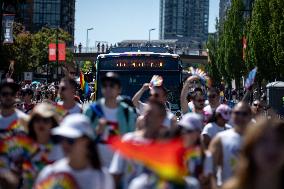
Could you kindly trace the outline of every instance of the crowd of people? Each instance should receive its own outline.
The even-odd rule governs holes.
[[[262,101],[256,100],[251,104],[245,101],[236,102],[234,106],[229,105],[223,101],[218,88],[199,87],[199,76],[191,76],[184,82],[180,97],[182,116],[179,120],[166,106],[168,90],[162,85],[154,86],[146,82],[132,98],[123,97],[120,78],[116,73],[108,72],[101,80],[101,86],[102,98],[83,106],[78,90],[79,86],[74,79],[67,77],[62,79],[58,85],[51,84],[45,89],[44,94],[31,85],[21,86],[9,78],[3,80],[0,85],[0,188],[30,188],[41,189],[54,188],[87,189],[183,189],[213,189],[217,188],[232,189],[280,189],[284,188],[284,122],[273,115],[268,116],[264,115],[264,106]],[[137,150],[137,155],[127,156],[132,149],[113,148],[111,141],[112,137],[118,137],[121,144],[138,145],[137,149],[146,148],[159,142],[160,148],[145,157],[141,158],[141,151]],[[166,161],[176,159],[181,163],[176,166],[184,167],[186,171],[179,174],[179,180],[168,175],[174,171],[175,166],[170,167]],[[169,154],[174,141],[179,141],[184,151],[190,150],[195,152],[189,157],[177,150]],[[154,170],[149,157],[154,157],[165,161],[160,163],[160,171]],[[148,101],[142,102],[141,99],[144,93],[149,93]],[[169,156],[171,158],[159,158]]]

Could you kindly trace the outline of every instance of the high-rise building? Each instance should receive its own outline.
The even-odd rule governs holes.
[[[206,41],[208,36],[209,7],[209,0],[160,0],[160,39],[174,39],[181,38],[196,41],[202,43]]]
[[[74,36],[75,18],[75,0],[24,0],[26,1],[21,1],[17,3],[5,4],[4,12],[9,13],[13,13],[17,15],[15,21],[22,23],[28,31],[35,32],[39,30],[43,27],[56,28],[58,27],[63,29],[69,33],[70,35]]]
[[[227,12],[230,7],[231,7],[232,1],[233,0],[220,0],[219,7],[219,20],[221,25],[226,17]],[[243,15],[246,17],[251,15],[252,8],[254,0],[243,0],[244,8],[243,12],[245,13]]]

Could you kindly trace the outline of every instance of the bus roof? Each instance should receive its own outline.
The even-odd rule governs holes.
[[[179,58],[179,55],[178,54],[164,53],[145,52],[125,52],[121,53],[116,53],[102,54],[98,55],[98,58],[116,57],[122,57],[126,56],[124,57],[135,56],[147,56],[152,57],[150,56],[157,57],[166,57]]]

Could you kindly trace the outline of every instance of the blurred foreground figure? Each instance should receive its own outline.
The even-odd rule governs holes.
[[[233,128],[217,134],[210,144],[209,150],[212,155],[213,161],[213,186],[220,186],[228,179],[233,176],[235,168],[238,162],[239,153],[243,142],[243,137],[246,131],[248,125],[251,121],[251,110],[249,105],[244,102],[240,102],[235,106],[233,110],[232,115]]]
[[[264,119],[257,122],[254,126],[250,127],[246,135],[244,141],[244,145],[241,154],[236,176],[225,184],[224,189],[260,189],[264,188],[275,189],[283,189],[284,187],[284,122],[279,120],[273,119]]]
[[[40,173],[36,182],[35,188],[38,189],[44,188],[49,183],[54,184],[47,188],[61,188],[66,187],[66,181],[70,186],[67,188],[93,189],[113,189],[114,187],[113,179],[106,169],[101,166],[101,162],[97,150],[97,146],[95,142],[95,136],[89,120],[87,117],[81,114],[73,114],[66,117],[61,123],[59,127],[52,129],[52,133],[55,137],[56,141],[60,143],[66,156],[62,159],[44,168],[41,173]]]

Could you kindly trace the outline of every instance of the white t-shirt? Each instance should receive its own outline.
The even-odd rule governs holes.
[[[238,159],[239,154],[243,140],[243,137],[233,129],[229,129],[229,130],[224,131],[217,134],[216,137],[219,137],[221,141],[222,145],[223,161],[223,163],[221,173],[221,178],[218,180],[223,183],[231,177],[233,176],[236,166]]]
[[[124,189],[128,189],[129,184],[131,181],[133,179],[139,175],[143,172],[143,166],[134,161],[127,159],[126,159],[118,152],[116,152],[113,158],[110,166],[109,171],[111,174],[118,175],[122,174],[122,188]],[[149,142],[149,140],[144,138],[143,136],[139,135],[135,132],[131,132],[124,135],[122,139],[124,141],[133,141],[141,143],[145,143]]]
[[[17,120],[26,119],[27,117],[27,115],[21,111],[17,109],[15,109],[15,113],[14,113],[11,115],[7,117],[3,117],[0,113],[0,130],[4,130],[8,129],[8,128],[13,122]]]
[[[75,170],[70,167],[69,163],[68,158],[64,158],[55,162],[54,164],[49,165],[42,170],[39,175],[36,181],[36,185],[48,178],[50,175],[58,173],[67,173],[74,177],[75,180],[79,186],[80,189],[114,189],[114,182],[112,177],[103,167],[102,171],[91,168],[87,168],[83,170]]]
[[[98,144],[98,149],[101,159],[103,166],[106,166],[104,167],[109,168],[110,165],[114,154],[113,150],[107,145],[105,144]],[[103,102],[101,105],[104,116],[104,117],[108,122],[112,122],[112,124],[118,124],[117,115],[118,108],[107,108]],[[103,134],[102,138],[105,140],[107,140],[110,131],[110,127],[106,127]]]
[[[163,126],[168,127],[166,128],[170,128],[171,126],[171,122],[174,117],[174,115],[168,108],[167,110],[167,115],[163,122]],[[137,108],[138,112],[140,115],[144,115],[146,109],[148,105],[147,103],[142,103],[144,102],[139,101],[139,106]]]
[[[209,123],[203,128],[202,135],[204,134],[209,136],[212,140],[217,133],[233,128],[230,125],[226,124],[224,125],[226,126],[222,127],[219,126],[214,122],[210,123]]]

